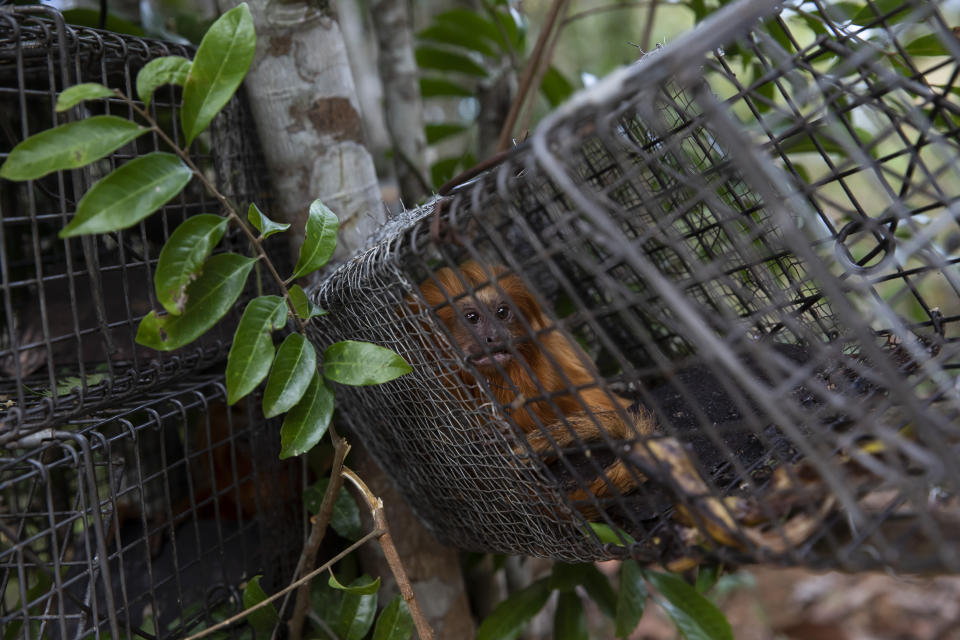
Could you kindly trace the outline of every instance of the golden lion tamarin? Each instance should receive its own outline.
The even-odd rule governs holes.
[[[534,451],[543,455],[578,442],[605,440],[604,432],[612,440],[629,440],[654,432],[654,418],[644,410],[628,412],[629,401],[605,391],[601,386],[592,362],[579,346],[553,325],[519,277],[508,273],[504,267],[468,261],[457,269],[441,268],[419,286],[423,298],[434,310],[473,367],[485,378],[497,402],[523,432]],[[591,484],[589,491],[595,495],[607,494],[610,483],[623,493],[634,486],[633,475],[618,461],[605,469],[606,481],[601,478]],[[458,375],[474,393],[480,393],[471,372],[465,368]]]

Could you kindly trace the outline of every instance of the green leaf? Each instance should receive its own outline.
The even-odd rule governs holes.
[[[645,604],[648,595],[642,571],[636,561],[628,559],[622,562],[620,569],[620,583],[615,616],[615,635],[619,638],[627,638],[633,631],[643,616]]]
[[[350,540],[358,540],[363,534],[363,526],[359,508],[351,494],[342,486],[335,500],[330,524],[339,535]],[[323,478],[304,490],[304,502],[308,510],[314,514],[319,514],[324,494],[330,482],[330,478]]]
[[[880,16],[885,16],[884,21],[888,26],[900,21],[910,15],[910,4],[905,3],[901,0],[874,0],[871,4],[861,5],[863,7],[850,18],[854,24],[862,26],[878,23]]]
[[[100,115],[69,123],[37,133],[16,145],[0,168],[0,177],[16,181],[36,179],[54,171],[80,168],[103,157],[149,130],[125,118],[108,115]]]
[[[584,564],[571,564],[558,561],[554,563],[550,576],[550,586],[552,590],[561,591],[569,591],[574,589],[582,583]]]
[[[329,313],[315,304],[307,295],[301,286],[295,284],[289,288],[288,292],[297,314],[301,319],[306,320],[316,317],[327,315]]]
[[[551,65],[544,74],[540,89],[552,107],[556,107],[564,101],[573,93],[574,89],[572,84],[561,72]]]
[[[136,89],[138,97],[144,102],[145,106],[149,106],[153,94],[156,89],[167,84],[182,86],[186,83],[192,64],[190,60],[181,56],[164,56],[150,61],[138,73],[136,81]]]
[[[248,219],[261,234],[262,238],[267,238],[277,233],[285,231],[291,226],[289,223],[277,223],[273,221],[260,211],[256,204],[251,203],[248,210]]]
[[[94,184],[78,203],[77,210],[71,222],[58,233],[61,238],[112,231],[130,227],[151,214],[180,192],[191,179],[192,172],[176,155],[160,152],[153,152],[130,161],[112,172]]]
[[[720,578],[720,569],[721,565],[717,564],[700,564],[697,569],[697,574],[695,587],[698,592],[705,593],[714,587]]]
[[[248,275],[255,263],[256,259],[232,253],[224,253],[212,256],[205,262],[198,278],[188,285],[186,293],[189,302],[182,315],[157,316],[153,310],[140,323],[136,338],[137,343],[157,350],[168,351],[184,346],[199,337],[220,320],[232,306],[243,290]]]
[[[582,574],[581,579],[581,584],[589,597],[596,603],[601,612],[609,618],[614,619],[616,615],[617,597],[614,591],[609,578],[605,575],[593,564],[576,565],[581,567]]]
[[[155,288],[158,300],[170,314],[181,314],[187,303],[186,288],[198,275],[204,262],[225,233],[229,219],[211,214],[199,214],[189,218],[179,225],[167,241],[160,253],[154,279]]]
[[[348,340],[332,344],[326,348],[323,357],[323,372],[325,377],[342,384],[360,386],[380,384],[394,379],[411,371],[410,365],[400,356],[391,350],[371,343]]]
[[[285,412],[297,404],[306,391],[317,368],[316,355],[313,345],[298,333],[291,333],[284,340],[278,350],[272,365],[263,398],[263,408],[265,417],[270,418]]]
[[[62,14],[65,22],[69,24],[85,26],[99,29],[101,26],[99,9],[77,8],[64,10]],[[108,31],[142,37],[148,34],[138,25],[122,18],[108,11],[104,27]]]
[[[273,604],[271,603],[248,615],[247,619],[250,623],[257,631],[266,632],[270,632],[279,621],[279,616]],[[257,604],[267,599],[267,595],[263,590],[259,583],[262,576],[258,574],[248,582],[244,589],[242,598],[244,608],[248,609]]]
[[[909,54],[915,56],[946,56],[951,54],[937,34],[930,34],[918,38],[905,45],[905,51]]]
[[[717,607],[677,575],[650,571],[644,571],[645,577],[659,592],[663,600],[662,604],[686,640],[733,640],[733,634],[729,623],[723,614]]]
[[[62,112],[67,110],[79,103],[86,100],[98,99],[116,96],[113,90],[99,83],[81,83],[65,89],[59,96],[54,109],[58,112]]]
[[[554,640],[589,640],[586,618],[580,597],[574,591],[564,591],[559,594],[554,619]]]
[[[608,525],[603,523],[590,522],[588,524],[601,543],[608,544],[612,544],[623,547],[635,543],[635,540],[627,533],[620,529],[615,529]]]
[[[252,62],[255,50],[256,38],[252,16],[245,2],[224,14],[213,24],[199,45],[184,86],[181,122],[187,144],[191,143],[195,137],[207,127],[213,118],[229,100],[240,85]]]
[[[336,579],[335,575],[331,571],[328,583],[332,588],[350,593],[364,595],[374,594],[379,590],[380,584],[380,578],[378,577],[374,580],[367,579],[370,581],[365,583],[359,579],[353,582],[349,587],[342,584]]]
[[[433,144],[441,140],[466,131],[469,127],[464,125],[449,123],[425,124],[426,140],[428,144]]]
[[[468,88],[462,86],[454,82],[440,78],[428,77],[422,77],[420,80],[420,89],[422,98],[437,97],[470,97],[475,94]]]
[[[301,454],[311,449],[327,431],[334,409],[334,393],[323,379],[319,372],[315,372],[306,391],[300,401],[286,414],[281,429],[281,452],[279,457],[283,459]]]
[[[325,265],[333,255],[336,245],[339,222],[335,214],[318,199],[310,205],[305,231],[305,236],[291,280],[309,274]]]
[[[513,640],[519,636],[528,622],[541,610],[548,600],[551,591],[548,579],[544,578],[536,581],[525,588],[513,593],[496,607],[487,618],[483,620],[477,631],[476,640]]]
[[[376,612],[377,593],[365,594],[352,593],[348,591],[344,593],[336,620],[331,625],[334,631],[341,640],[362,640],[373,624]],[[351,583],[351,586],[367,583],[371,578],[365,576],[361,576]]]
[[[373,640],[409,640],[413,633],[414,627],[412,617],[409,612],[408,606],[402,596],[398,594],[381,613],[374,628]]]
[[[287,308],[284,298],[279,296],[265,295],[251,300],[246,307],[235,332],[226,367],[226,382],[228,397],[228,404],[233,404],[248,394],[267,376],[275,353],[272,337],[272,331],[284,327],[287,316]]]
[[[460,157],[453,157],[449,158],[444,158],[439,160],[431,166],[431,179],[434,185],[438,186],[445,183],[454,177],[456,171],[462,160]]]
[[[482,15],[468,9],[451,9],[434,17],[434,24],[447,25],[461,31],[478,34],[486,38],[502,52],[507,52],[509,48],[503,35],[494,22]]]
[[[471,50],[486,56],[492,56],[496,55],[488,40],[476,33],[452,24],[453,23],[435,22],[416,35],[421,39]]]
[[[486,69],[474,61],[468,56],[443,49],[425,46],[418,46],[415,51],[415,56],[418,66],[422,69],[457,72],[479,77],[484,77],[488,75]]]

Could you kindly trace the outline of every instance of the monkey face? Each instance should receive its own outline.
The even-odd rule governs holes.
[[[455,323],[451,328],[454,337],[460,347],[474,365],[481,370],[493,370],[497,364],[504,366],[515,357],[507,346],[513,346],[520,354],[530,343],[523,324],[516,311],[506,299],[502,297],[491,287],[479,291],[473,296],[460,301],[456,304],[457,314]]]

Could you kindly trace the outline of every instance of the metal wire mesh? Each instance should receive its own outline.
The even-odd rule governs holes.
[[[293,461],[279,462],[279,423],[264,421],[253,401],[228,408],[219,376],[207,376],[91,417],[73,420],[24,440],[0,455],[0,624],[9,637],[78,638],[107,633],[116,638],[182,637],[242,610],[241,585],[252,576],[263,573],[263,587],[273,591],[290,580],[301,542],[300,466]],[[251,637],[250,628],[233,628],[231,637]]]
[[[354,337],[390,346],[412,363],[414,373],[380,387],[338,390],[341,410],[437,537],[463,548],[550,556],[573,561],[632,555],[645,561],[687,562],[709,556],[732,562],[764,561],[855,569],[878,566],[915,571],[955,571],[960,568],[956,466],[960,308],[957,137],[960,46],[949,26],[957,21],[938,2],[868,3],[856,16],[819,1],[779,6],[749,0],[723,10],[691,33],[607,78],[556,111],[500,166],[442,198],[392,221],[370,249],[331,275],[314,295],[333,317],[312,336],[319,343]],[[551,374],[571,359],[593,373],[586,383]],[[516,294],[519,280],[543,315]]]
[[[80,196],[98,179],[129,159],[163,148],[156,135],[145,135],[86,169],[56,173],[28,183],[1,182],[0,197],[0,412],[0,443],[60,419],[126,396],[225,358],[231,332],[221,330],[174,354],[162,354],[141,348],[133,342],[140,319],[158,306],[153,293],[153,272],[163,243],[177,225],[190,214],[219,210],[219,205],[196,183],[144,222],[124,231],[93,237],[59,240],[56,233],[70,220]],[[0,15],[0,161],[14,145],[34,133],[94,112],[134,117],[120,99],[86,103],[64,115],[53,111],[57,96],[63,88],[81,82],[98,82],[134,97],[136,72],[149,60],[164,55],[193,55],[187,47],[67,25],[55,9],[38,7],[4,7]],[[239,202],[264,202],[263,167],[249,113],[240,99],[233,100],[215,121],[210,131],[193,144],[193,157],[227,197]],[[149,110],[174,141],[180,141],[178,102],[179,89],[171,86],[158,89]],[[245,246],[233,232],[222,245],[243,252]]]

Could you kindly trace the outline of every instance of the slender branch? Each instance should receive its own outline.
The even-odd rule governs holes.
[[[330,481],[326,489],[317,515],[312,518],[311,532],[304,546],[297,568],[298,573],[315,564],[318,551],[332,517],[336,499],[343,484],[342,470],[344,461],[351,447],[347,441],[338,435],[333,425],[330,425],[330,434],[334,447],[334,458],[331,468]],[[289,636],[291,640],[297,640],[301,638],[304,621],[310,606],[310,593],[309,586],[305,584],[297,594],[294,611],[288,623]],[[282,609],[286,607],[287,602],[285,599]]]
[[[382,500],[374,495],[362,480],[350,468],[344,467],[341,473],[360,491],[372,513],[375,529],[379,531],[378,542],[382,549],[402,595],[407,604],[419,636],[420,640],[433,640],[433,631],[420,608],[411,583],[406,573],[392,540],[387,523]]]
[[[568,5],[569,0],[554,0],[530,58],[523,72],[517,94],[512,104],[506,120],[501,131],[497,147],[498,152],[508,150],[514,128],[524,103],[536,90],[533,82],[538,73],[538,69],[544,64],[545,58],[544,54],[547,48],[548,41],[557,24],[558,18]]]
[[[197,640],[234,623],[244,618],[253,612],[271,603],[294,589],[307,584],[315,577],[320,574],[370,540],[381,535],[381,531],[375,527],[373,530],[332,558],[323,565],[317,568],[266,599],[247,609],[225,620],[186,638],[185,640]]]
[[[146,110],[142,108],[122,91],[115,90],[116,94],[122,99],[137,113],[148,122],[151,128],[177,155],[181,159],[228,213],[228,217],[238,224],[253,246],[259,258],[266,266],[268,270],[279,286],[286,302],[302,334],[306,334],[306,323],[297,313],[284,280],[277,271],[262,245],[260,238],[253,232],[229,201],[204,174],[195,164],[185,150],[181,148],[167,135]]]
[[[652,31],[656,12],[659,2],[658,0],[650,0],[647,13],[647,16],[640,44],[641,51],[645,52],[650,51],[652,45],[651,41],[652,37]]]
[[[532,87],[540,87],[544,76],[549,66],[549,62],[552,60],[555,49],[563,28],[562,23],[560,27],[556,28],[551,35],[546,45],[543,57],[545,63],[538,65],[533,79]],[[529,131],[531,121],[535,104],[535,100],[527,100],[523,113],[523,117],[520,119],[521,125],[521,131]]]

